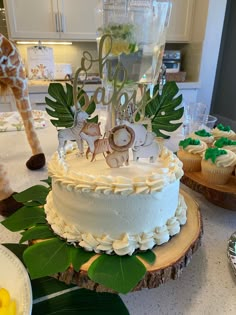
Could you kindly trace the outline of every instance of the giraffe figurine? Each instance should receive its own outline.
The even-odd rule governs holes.
[[[15,45],[0,33],[0,90],[1,94],[8,89],[11,90],[15,99],[17,108],[21,117],[22,118],[28,142],[30,146],[33,155],[30,158],[26,163],[26,166],[31,170],[36,170],[42,168],[45,164],[45,157],[35,130],[31,107],[28,90],[27,80],[25,70],[19,53]],[[14,192],[12,189],[3,165],[0,162],[0,214],[7,216],[17,210],[22,204],[17,203],[13,197]]]

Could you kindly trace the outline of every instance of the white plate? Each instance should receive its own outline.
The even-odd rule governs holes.
[[[32,310],[32,292],[30,280],[27,271],[22,263],[15,254],[14,254],[8,249],[2,245],[0,245],[0,287],[4,287],[9,291],[11,298],[16,301],[17,309],[17,315],[30,315]]]

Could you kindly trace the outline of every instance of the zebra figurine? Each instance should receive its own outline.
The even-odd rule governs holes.
[[[78,147],[81,155],[84,153],[83,146],[83,141],[80,135],[80,133],[83,127],[86,120],[89,116],[86,112],[81,110],[82,109],[78,109],[75,113],[74,118],[74,122],[72,127],[58,130],[58,139],[59,143],[58,150],[59,156],[62,156],[60,155],[66,151],[64,151],[66,143],[68,140],[72,141],[76,141]]]

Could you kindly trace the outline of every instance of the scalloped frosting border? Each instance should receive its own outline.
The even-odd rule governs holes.
[[[169,184],[179,179],[183,176],[182,163],[174,153],[164,147],[161,153],[160,157],[164,162],[165,167],[157,167],[150,176],[137,176],[132,179],[120,176],[97,176],[73,171],[69,169],[64,157],[60,157],[56,151],[48,165],[49,176],[51,176],[55,181],[67,186],[68,190],[73,189],[80,190],[84,192],[88,192],[93,191],[106,194],[111,194],[109,193],[126,195],[133,194],[149,194],[160,191]],[[66,153],[76,150],[73,148],[69,148]]]
[[[123,234],[120,239],[115,240],[108,235],[104,235],[101,237],[97,237],[89,233],[83,233],[77,230],[75,226],[66,223],[63,219],[59,217],[53,206],[52,196],[52,192],[50,192],[47,198],[47,202],[45,208],[46,218],[54,233],[66,240],[69,244],[78,245],[88,251],[93,251],[97,253],[103,253],[110,254],[114,253],[120,256],[127,255],[127,254],[131,256],[137,249],[144,251],[152,248],[156,245],[160,245],[169,241],[170,237],[179,233],[181,226],[185,224],[187,220],[187,206],[183,197],[180,193],[179,196],[178,205],[175,214],[172,218],[168,219],[165,225],[159,227],[157,226],[154,230],[147,233],[143,233],[136,235],[131,235],[128,233]]]

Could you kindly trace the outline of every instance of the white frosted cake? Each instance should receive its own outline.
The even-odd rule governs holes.
[[[183,174],[181,161],[165,147],[156,162],[150,163],[148,159],[143,159],[137,162],[130,160],[129,165],[118,168],[110,168],[106,163],[102,154],[97,156],[95,161],[91,162],[84,157],[79,156],[77,148],[69,151],[61,157],[56,152],[49,163],[48,167],[52,182],[52,190],[49,194],[45,208],[47,219],[54,232],[69,242],[80,246],[89,251],[104,252],[108,254],[115,253],[119,255],[131,255],[136,250],[146,250],[169,241],[170,237],[180,232],[180,226],[186,223],[186,205],[183,198],[179,193],[180,178]]]

